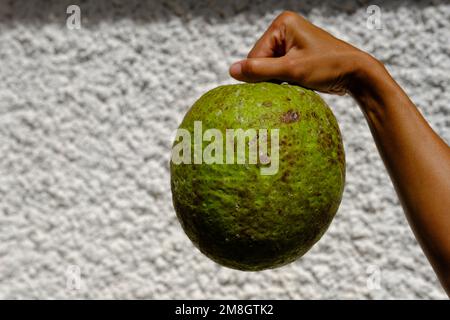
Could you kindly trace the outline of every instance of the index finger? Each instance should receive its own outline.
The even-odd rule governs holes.
[[[276,31],[272,24],[257,41],[254,46],[250,51],[247,56],[247,58],[263,58],[274,57],[275,55],[277,44],[277,40],[274,34]]]

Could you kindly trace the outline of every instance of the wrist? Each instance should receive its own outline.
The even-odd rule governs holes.
[[[370,120],[374,117],[378,118],[387,111],[385,107],[395,105],[389,102],[397,96],[401,90],[382,63],[367,53],[361,52],[358,57],[354,59],[352,72],[350,76],[347,91],[358,103],[364,113]]]
[[[359,52],[352,60],[352,66],[349,78],[347,90],[352,96],[356,97],[367,94],[374,93],[374,89],[391,77],[381,62],[365,52]]]

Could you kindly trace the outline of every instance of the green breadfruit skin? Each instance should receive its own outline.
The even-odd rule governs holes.
[[[203,130],[214,128],[221,130],[225,139],[225,129],[279,129],[279,171],[274,175],[260,175],[261,164],[175,164],[171,162],[170,166],[173,203],[179,220],[185,232],[200,251],[219,264],[241,270],[253,271],[277,267],[293,261],[305,254],[322,236],[331,222],[341,201],[345,178],[345,157],[339,128],[333,113],[319,95],[310,90],[287,84],[259,83],[220,86],[204,94],[189,110],[179,127],[190,130],[192,137],[192,151],[194,142],[193,135],[194,121],[202,121]],[[204,142],[204,148],[210,142]]]

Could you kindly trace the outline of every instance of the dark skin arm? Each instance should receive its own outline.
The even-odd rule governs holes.
[[[285,12],[278,16],[249,53],[247,59],[233,64],[230,69],[230,74],[239,81],[254,82],[273,80],[286,81],[326,93],[349,94],[356,100],[365,116],[377,145],[378,149],[392,180],[410,225],[425,254],[433,267],[444,289],[450,296],[450,148],[432,129],[406,94],[390,75],[383,65],[373,57],[324,31],[293,12]]]

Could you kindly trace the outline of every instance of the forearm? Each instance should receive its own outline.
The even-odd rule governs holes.
[[[424,251],[434,268],[446,291],[450,293],[450,149],[431,128],[405,93],[391,77],[384,67],[373,59],[365,58],[362,64],[358,69],[357,79],[350,88],[352,96],[356,99],[365,115],[381,155],[390,175],[411,226]]]

